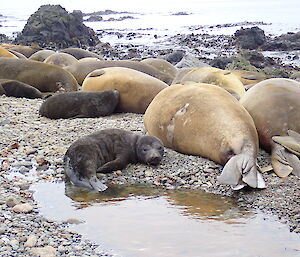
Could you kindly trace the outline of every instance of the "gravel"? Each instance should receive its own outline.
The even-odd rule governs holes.
[[[92,242],[83,239],[81,235],[68,230],[68,225],[77,221],[59,222],[49,220],[39,214],[38,207],[29,188],[31,184],[41,180],[59,181],[64,179],[63,156],[69,146],[78,138],[103,128],[120,128],[144,134],[143,115],[130,113],[114,114],[110,116],[101,118],[67,119],[52,120],[38,116],[38,110],[42,102],[40,99],[36,100],[0,96],[0,126],[1,130],[0,151],[0,211],[0,248],[1,256],[112,256],[101,251],[98,246]],[[229,186],[221,185],[216,181],[217,175],[221,173],[222,166],[202,157],[182,154],[166,148],[164,158],[159,166],[155,168],[141,164],[131,164],[125,169],[109,174],[100,174],[100,178],[105,182],[121,184],[153,184],[168,189],[176,189],[183,188],[193,190],[202,190],[208,192],[236,198],[239,206],[246,208],[254,208],[259,209],[266,213],[272,213],[278,216],[281,221],[288,224],[291,231],[300,233],[300,179],[292,175],[284,179],[279,178],[271,172],[262,174],[268,186],[265,190],[246,189],[237,192],[232,190]],[[259,164],[264,166],[269,164],[269,155],[262,150],[258,157]],[[15,172],[23,174],[22,178],[14,176]]]

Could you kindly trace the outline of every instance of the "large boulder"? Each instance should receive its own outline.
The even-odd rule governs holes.
[[[234,35],[235,39],[235,42],[236,46],[242,49],[246,49],[253,50],[264,44],[266,41],[266,37],[264,31],[256,26],[255,27],[247,28],[240,28],[242,29],[236,31]]]
[[[83,15],[81,11],[74,11],[69,13],[59,5],[42,5],[35,13],[31,15],[22,31],[16,39],[16,42],[20,44],[28,44],[34,42],[38,43],[42,46],[46,46],[53,45],[60,48],[63,48],[71,46],[81,47],[83,45],[93,46],[99,43],[99,40],[92,29],[83,24]]]

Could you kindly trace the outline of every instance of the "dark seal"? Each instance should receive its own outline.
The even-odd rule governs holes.
[[[31,99],[39,98],[43,97],[41,92],[37,89],[25,83],[16,80],[6,79],[0,79],[0,85],[1,91],[0,89],[1,94],[5,94],[6,96],[13,97],[19,97],[19,98],[23,97]]]
[[[116,107],[119,102],[119,92],[116,90],[104,90],[106,91],[90,92],[70,92],[62,93],[51,96],[44,101],[41,106],[39,110],[39,114],[48,118],[54,119],[65,118],[92,118],[109,115],[113,113]]]
[[[64,157],[65,172],[68,180],[75,185],[99,191],[104,191],[108,187],[99,181],[96,175],[96,172],[108,173],[126,167],[128,163],[143,163],[153,165],[158,165],[163,157],[164,147],[161,141],[157,137],[140,135],[132,132],[120,129],[104,129],[81,138],[74,142],[67,151]]]

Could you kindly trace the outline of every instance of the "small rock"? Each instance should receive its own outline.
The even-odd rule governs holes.
[[[21,182],[20,183],[16,183],[16,187],[17,185],[21,190],[25,190],[29,188],[30,186],[30,184],[29,183]]]
[[[153,176],[153,172],[149,170],[146,170],[145,172],[145,176],[148,177],[149,177]]]
[[[67,248],[65,247],[61,245],[60,245],[57,250],[58,250],[59,253],[64,253],[68,250],[65,249]]]
[[[17,250],[19,247],[19,241],[15,239],[11,240],[9,243],[11,246],[13,250]]]
[[[24,166],[21,166],[18,171],[22,174],[26,173],[30,171],[30,169]]]
[[[24,243],[24,247],[35,247],[38,239],[37,238],[35,235],[31,235],[26,239],[28,240]]]
[[[32,255],[46,257],[55,257],[56,255],[56,249],[50,246],[45,246],[47,247],[39,247],[31,249],[31,251],[30,251]]]
[[[5,233],[7,230],[7,226],[5,225],[0,225],[0,235]]]
[[[18,204],[19,204],[19,202],[16,198],[11,196],[12,197],[9,197],[6,201],[6,205],[9,207],[13,207]]]
[[[75,218],[70,218],[66,220],[65,219],[64,223],[73,224],[79,224],[84,222],[82,221],[81,221]]]
[[[33,209],[33,205],[32,207],[29,203],[25,203],[23,204],[18,204],[13,207],[12,210],[17,213],[28,213],[32,211]]]

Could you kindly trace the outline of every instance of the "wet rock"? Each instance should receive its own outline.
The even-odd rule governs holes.
[[[59,5],[43,5],[33,14],[29,18],[23,30],[16,38],[16,43],[23,44],[28,44],[34,42],[39,43],[40,46],[51,45],[57,46],[61,48],[72,46],[80,47],[83,45],[93,46],[100,42],[92,29],[83,24],[83,15],[81,11],[74,11],[69,13]]]
[[[170,54],[165,57],[166,60],[174,65],[175,65],[182,60],[183,56],[184,58],[185,51],[179,50],[177,50]]]
[[[214,67],[222,69],[226,69],[226,66],[234,61],[234,58],[233,57],[229,57],[219,56],[213,59],[214,60],[209,61],[209,65],[213,66]]]
[[[238,30],[234,33],[235,41],[235,43],[238,48],[251,50],[256,49],[260,46],[264,44],[266,42],[266,38],[265,34],[263,30],[256,26],[255,27],[247,28],[246,29],[242,28]]]
[[[267,51],[285,51],[300,50],[300,32],[294,33],[290,32],[277,37],[276,37],[273,39],[269,40],[262,45],[261,48],[262,50]]]
[[[29,203],[25,203],[23,204],[18,204],[13,207],[12,210],[17,213],[28,213],[32,211],[33,209],[33,205],[32,207]]]

